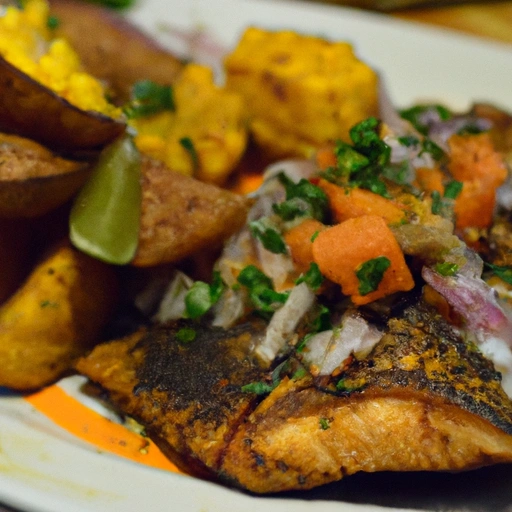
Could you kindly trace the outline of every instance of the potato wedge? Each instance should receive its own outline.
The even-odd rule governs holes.
[[[71,367],[76,357],[83,354],[99,339],[101,331],[110,317],[117,300],[117,278],[114,269],[72,248],[66,243],[60,243],[37,265],[24,284],[0,309],[0,385],[19,390],[35,389],[55,381]]]
[[[98,149],[116,138],[125,131],[125,123],[97,112],[81,110],[46,87],[34,80],[0,56],[0,131],[15,134],[32,139],[54,150],[67,153]]]
[[[31,259],[31,230],[26,221],[22,220],[12,220],[0,219],[0,266],[1,270],[0,289],[0,304],[2,304],[19,286],[29,271]]]
[[[88,163],[68,160],[56,156],[46,148],[33,141],[16,136],[0,133],[0,217],[36,217],[44,214],[66,202],[85,182],[90,173],[90,167]]]
[[[216,246],[244,225],[250,201],[245,197],[170,170],[162,163],[144,157],[142,164],[142,202],[141,223],[138,248],[132,264],[143,267],[175,262],[199,250]]]
[[[70,0],[50,0],[51,13],[59,19],[59,25],[55,32],[56,36],[63,36],[68,40],[80,56],[83,66],[88,72],[107,83],[114,99],[121,103],[129,99],[131,85],[140,80],[147,79],[162,84],[172,84],[182,69],[182,62],[175,56],[116,13],[89,3]]]

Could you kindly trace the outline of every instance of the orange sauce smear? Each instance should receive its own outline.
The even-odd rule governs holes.
[[[36,393],[26,396],[25,400],[60,427],[64,429],[80,439],[92,444],[100,450],[114,454],[148,466],[178,473],[182,473],[159,449],[150,439],[130,431],[121,425],[111,421],[90,409],[69,395],[57,385],[52,385]]]

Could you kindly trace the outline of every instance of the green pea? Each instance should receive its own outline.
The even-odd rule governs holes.
[[[70,215],[69,224],[71,241],[77,248],[90,255],[105,262],[115,264],[126,264],[132,260],[137,248],[140,223],[141,201],[141,171],[140,156],[130,136],[125,136],[118,139],[103,150],[89,179],[75,199]]]

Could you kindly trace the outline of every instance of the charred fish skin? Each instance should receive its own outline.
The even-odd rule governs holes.
[[[215,476],[222,451],[248,410],[252,410],[255,399],[253,394],[242,392],[241,387],[248,382],[261,380],[269,371],[261,369],[250,357],[253,345],[261,330],[253,324],[240,325],[228,332],[220,328],[205,328],[199,324],[182,321],[175,324],[155,327],[120,340],[115,340],[96,347],[90,355],[78,362],[76,369],[106,390],[112,403],[125,414],[133,417],[140,422],[168,456],[184,471],[209,479]]]
[[[464,340],[451,325],[444,320],[434,309],[422,301],[405,309],[401,317],[389,319],[388,331],[369,357],[361,361],[355,361],[338,380],[338,388],[356,391],[363,388],[377,388],[387,390],[398,387],[414,389],[421,392],[427,392],[482,417],[508,434],[512,434],[512,402],[501,387],[501,375],[494,367],[491,361],[484,357],[474,344]]]
[[[360,471],[458,471],[512,460],[512,403],[500,386],[500,376],[478,350],[461,338],[447,322],[429,306],[421,302],[406,309],[401,317],[388,320],[388,330],[383,339],[366,359],[354,362],[345,372],[328,383],[317,381],[315,386],[285,379],[247,418],[227,448],[221,468],[222,475],[231,477],[232,483],[259,493],[280,492],[292,489],[309,489]]]
[[[327,382],[316,381],[309,375],[299,379],[283,373],[279,384],[265,397],[243,391],[242,387],[252,382],[269,381],[269,371],[258,366],[251,356],[255,344],[261,338],[262,326],[246,325],[227,331],[195,326],[196,334],[194,341],[180,342],[180,331],[191,324],[154,327],[136,339],[116,341],[98,347],[78,364],[78,370],[107,390],[114,404],[143,424],[149,433],[182,468],[206,478],[215,478],[236,487],[258,493],[269,493],[312,488],[357,472],[394,471],[461,470],[512,460],[512,404],[501,388],[499,375],[477,349],[463,339],[434,309],[420,301],[409,306],[397,317],[390,319],[383,339],[366,359],[355,361],[340,375]]]

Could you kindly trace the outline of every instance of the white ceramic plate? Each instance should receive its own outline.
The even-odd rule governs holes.
[[[252,497],[188,477],[150,468],[97,450],[58,427],[18,396],[0,392],[0,501],[29,512],[227,512],[283,512],[292,510],[296,512],[347,512],[408,509],[505,511],[512,502],[512,489],[508,482],[512,467],[493,468],[456,476],[436,475],[357,475],[332,486],[302,494],[292,493],[284,497]],[[395,105],[406,106],[425,100],[439,101],[457,109],[464,109],[475,101],[487,101],[512,110],[512,47],[414,25],[372,14],[316,4],[284,2],[271,0],[138,0],[138,5],[128,16],[147,31],[156,35],[164,44],[187,56],[192,48],[176,31],[201,30],[210,42],[227,49],[232,47],[245,27],[252,24],[273,28],[288,28],[352,42],[359,56],[379,70],[384,77]],[[66,389],[76,389],[81,380],[75,378],[65,382]],[[195,54],[191,55],[212,64],[212,56]]]

